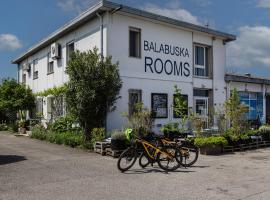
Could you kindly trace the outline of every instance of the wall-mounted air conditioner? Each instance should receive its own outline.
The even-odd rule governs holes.
[[[51,46],[51,57],[52,59],[56,59],[60,58],[60,53],[61,49],[59,44],[57,43],[53,43]]]
[[[24,63],[23,66],[23,70],[29,72],[31,71],[31,64],[29,63]]]

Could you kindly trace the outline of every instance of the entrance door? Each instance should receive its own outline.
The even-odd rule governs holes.
[[[195,113],[199,116],[203,118],[204,121],[205,119],[205,126],[208,127],[208,101],[209,101],[208,97],[194,97],[195,109]]]
[[[266,96],[266,123],[270,123],[270,96]]]

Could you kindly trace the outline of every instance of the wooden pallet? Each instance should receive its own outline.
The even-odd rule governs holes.
[[[249,144],[243,144],[236,147],[230,146],[225,147],[223,150],[224,154],[226,152],[228,152],[242,151],[256,149],[261,148],[270,147],[270,142],[268,141],[259,141],[257,142],[253,142]]]
[[[113,150],[110,148],[106,148],[106,155],[112,156],[114,158],[118,158],[124,150]]]
[[[94,146],[94,151],[97,153],[102,154],[100,155],[105,156],[106,154],[106,149],[110,147],[111,145],[111,143],[109,142],[96,142]]]

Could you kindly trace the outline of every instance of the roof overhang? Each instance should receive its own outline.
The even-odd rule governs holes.
[[[18,57],[11,61],[13,64],[17,64],[33,54],[49,45],[65,35],[69,33],[85,23],[95,17],[97,12],[113,11],[118,11],[129,14],[138,16],[152,20],[154,20],[180,27],[189,30],[208,34],[214,37],[218,37],[222,38],[225,42],[229,42],[237,39],[235,35],[234,35],[218,31],[212,29],[197,25],[185,22],[162,16],[145,11],[115,3],[105,0],[100,0],[100,1],[78,16],[48,36],[26,51]]]
[[[228,82],[241,82],[246,83],[261,84],[270,85],[270,79],[256,77],[248,76],[233,74],[226,74],[225,77],[225,81]]]

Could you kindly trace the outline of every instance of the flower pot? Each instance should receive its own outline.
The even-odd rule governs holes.
[[[19,128],[19,133],[22,134],[26,134],[26,128],[22,127]]]
[[[204,155],[216,155],[221,154],[223,149],[222,145],[216,145],[214,146],[208,146],[200,147],[200,153]]]
[[[111,142],[111,149],[114,150],[125,150],[127,147],[126,142],[127,141],[123,140],[112,139]]]

